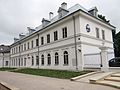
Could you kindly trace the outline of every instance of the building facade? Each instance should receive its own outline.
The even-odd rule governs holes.
[[[0,67],[9,67],[10,65],[9,66],[10,56],[10,46],[0,45]]]
[[[72,70],[82,70],[85,68],[100,68],[109,61],[105,62],[104,63],[103,57],[105,53],[106,55],[107,53],[105,60],[109,60],[110,58],[114,57],[114,53],[113,42],[112,31],[116,28],[110,24],[103,21],[97,17],[97,13],[98,11],[96,7],[92,8],[88,10],[77,4],[72,7],[68,9],[67,8],[67,3],[62,3],[60,8],[58,10],[58,15],[54,17],[52,12],[50,12],[49,17],[49,19],[42,18],[42,25],[39,26],[34,29],[33,29],[29,27],[28,28],[29,33],[26,35],[19,34],[20,39],[14,38],[15,42],[11,45],[11,53],[10,66],[13,67],[27,67],[32,68],[49,69],[53,69]],[[102,54],[102,50],[103,52],[104,54]]]

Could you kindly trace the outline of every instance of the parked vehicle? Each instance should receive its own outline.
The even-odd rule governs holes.
[[[112,67],[120,67],[120,57],[115,57],[117,58],[114,58],[110,60],[109,61],[109,66]]]

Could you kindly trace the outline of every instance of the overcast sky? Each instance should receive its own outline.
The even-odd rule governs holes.
[[[117,27],[117,31],[119,31],[120,29],[120,0],[0,0],[0,44],[4,44],[8,45],[13,43],[13,38],[18,36],[19,33],[26,33],[27,31],[27,27],[36,27],[40,25],[41,23],[42,17],[47,18],[49,17],[49,13],[50,11],[54,13],[55,16],[57,13],[57,11],[60,6],[62,2],[64,2],[68,3],[68,8],[78,3],[87,9],[91,8],[92,7],[97,6],[99,13],[105,15],[107,19],[109,19],[111,23],[112,24]]]

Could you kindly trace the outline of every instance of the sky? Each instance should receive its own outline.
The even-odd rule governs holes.
[[[62,2],[66,2],[68,4],[68,8],[76,4],[80,4],[81,5],[87,9],[91,8],[92,7],[97,6],[98,10],[99,10],[99,14],[105,15],[107,19],[111,21],[109,22],[116,27],[116,29],[117,33],[120,29],[120,9],[119,4],[120,6],[120,0],[0,0],[0,44],[10,45],[11,44],[14,42],[14,37],[16,37],[18,38],[20,33],[27,33],[27,27],[34,27],[34,28],[40,25],[41,23],[42,18],[49,18],[49,12],[53,12],[55,17],[56,14],[57,16],[57,11],[59,7],[60,7]]]

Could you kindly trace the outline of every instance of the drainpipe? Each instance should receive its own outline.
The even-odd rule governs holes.
[[[22,52],[21,47],[21,43],[19,43],[20,48],[19,55],[18,64],[20,65],[17,67],[21,68],[20,67],[21,61],[20,63],[21,59],[21,50]],[[19,46],[18,49],[19,51]]]
[[[37,34],[38,36],[38,60],[39,58],[39,34]],[[39,63],[38,68],[39,70],[39,67],[40,63]]]
[[[75,24],[76,26],[75,20],[75,16],[74,15],[72,16],[73,20],[74,32],[74,37],[75,45],[74,43],[75,47],[75,52],[76,64],[76,70],[78,70],[78,60],[77,55],[78,57],[77,52],[77,47],[76,34],[76,28]]]

